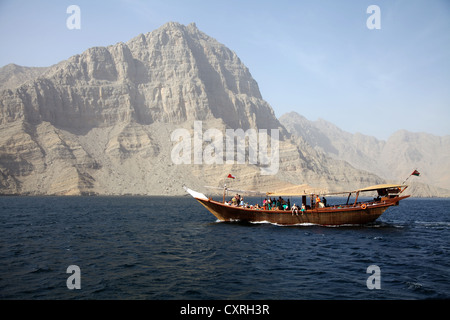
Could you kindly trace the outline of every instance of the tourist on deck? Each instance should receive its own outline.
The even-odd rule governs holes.
[[[294,204],[292,207],[292,215],[294,215],[294,212],[297,216],[299,211],[298,209],[299,209],[295,203]]]
[[[315,207],[318,208],[319,208],[321,202],[320,197],[319,195],[316,196],[316,200]]]
[[[302,203],[301,212],[302,216],[305,212],[306,214],[306,207],[304,203]]]

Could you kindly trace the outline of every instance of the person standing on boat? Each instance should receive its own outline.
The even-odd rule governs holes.
[[[318,209],[321,202],[320,197],[318,194],[316,197],[316,205],[315,203],[316,209],[317,207]]]
[[[325,208],[327,205],[327,201],[325,197],[322,197],[322,202]]]

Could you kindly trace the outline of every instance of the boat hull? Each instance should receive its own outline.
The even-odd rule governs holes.
[[[349,206],[345,208],[336,208],[330,207],[308,210],[304,213],[293,214],[291,211],[250,209],[239,207],[235,207],[218,202],[211,199],[196,199],[218,219],[222,221],[264,222],[282,225],[291,225],[310,224],[331,226],[342,225],[363,225],[373,222],[385,212],[391,206],[396,205],[401,200],[409,196],[395,198],[391,201],[366,205]]]

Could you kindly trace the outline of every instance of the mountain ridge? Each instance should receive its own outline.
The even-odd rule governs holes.
[[[385,179],[401,181],[405,180],[414,169],[418,169],[422,174],[420,178],[422,183],[445,189],[450,189],[450,176],[446,173],[450,168],[450,136],[438,136],[427,133],[410,132],[403,129],[396,131],[386,140],[380,140],[375,137],[358,133],[352,134],[341,129],[329,122],[322,119],[311,121],[295,112],[289,112],[280,117],[280,121],[291,134],[302,136],[314,148],[336,159],[340,159],[349,162],[354,167],[374,173]]]
[[[12,63],[11,63],[0,68],[0,91],[8,89],[13,89],[28,81],[30,81],[38,77],[47,71],[51,67],[28,67],[22,66]]]
[[[226,176],[231,172],[239,178],[231,184],[240,188],[265,190],[286,184],[308,184],[324,190],[351,189],[386,181],[375,175],[315,149],[302,137],[293,137],[275,116],[273,109],[262,97],[257,83],[235,53],[222,44],[202,32],[193,24],[186,26],[174,22],[170,22],[153,31],[110,46],[90,48],[41,72],[14,88],[6,88],[0,94],[0,194],[57,195],[99,194],[106,195],[141,194],[152,195],[184,195],[181,185],[186,184],[206,193],[205,185],[223,186]],[[211,128],[224,132],[228,129],[280,130],[279,170],[276,175],[263,176],[260,172],[261,164],[192,164],[175,165],[171,156],[174,144],[170,136],[175,130],[184,129],[193,134],[194,121],[202,121],[204,130]]]

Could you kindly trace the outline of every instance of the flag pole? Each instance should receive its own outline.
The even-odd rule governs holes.
[[[227,189],[226,182],[226,178],[224,178],[224,182],[222,183],[224,183],[223,196],[223,203],[225,203],[225,194]]]
[[[411,177],[411,173],[402,183],[402,185],[406,183],[406,181]]]
[[[405,184],[406,182],[412,175],[418,176],[421,174],[417,171],[417,167],[403,182],[402,184]]]
[[[228,174],[229,175],[225,178],[224,179],[224,184],[223,199],[223,203],[225,203],[225,194],[227,190],[226,184],[225,180],[228,178],[234,179],[237,177],[232,176],[234,175]]]

